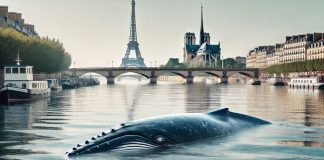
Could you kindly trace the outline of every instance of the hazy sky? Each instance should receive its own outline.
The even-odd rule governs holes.
[[[9,11],[15,11],[23,13],[23,18],[29,23],[35,24],[37,32],[42,36],[47,36],[60,39],[78,67],[93,66],[107,66],[114,59],[114,66],[119,66],[127,48],[129,33],[131,9],[131,0],[0,0],[0,5],[9,5]],[[259,45],[265,45],[283,42],[286,35],[316,32],[324,32],[324,0],[204,0],[204,6],[205,31],[210,33],[212,43],[221,42],[222,53],[224,57],[244,56],[252,49]],[[138,40],[140,44],[140,49],[147,65],[156,60],[160,64],[164,64],[171,57],[182,59],[183,55],[184,33],[189,32],[195,32],[198,39],[200,24],[200,0],[137,0],[136,13],[137,18]]]

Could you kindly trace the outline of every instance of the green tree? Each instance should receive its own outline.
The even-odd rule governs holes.
[[[11,65],[15,63],[14,61],[16,58],[19,49],[21,59],[23,60],[22,64],[26,65],[30,65],[34,66],[35,71],[39,72],[52,73],[64,70],[70,66],[71,62],[71,58],[70,54],[66,52],[64,48],[62,43],[57,40],[46,37],[42,38],[34,36],[27,36],[12,29],[4,29],[0,28],[0,65]]]

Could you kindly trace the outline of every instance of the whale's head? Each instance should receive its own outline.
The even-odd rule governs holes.
[[[110,151],[128,151],[137,150],[135,151],[142,150],[153,149],[159,147],[167,147],[165,146],[176,144],[176,142],[171,138],[173,134],[164,128],[166,127],[157,126],[158,124],[153,123],[149,123],[133,122],[134,123],[122,124],[117,126],[107,132],[103,132],[97,136],[85,141],[83,144],[79,144],[70,151],[65,154],[69,157],[86,154]],[[138,123],[142,123],[139,126]]]

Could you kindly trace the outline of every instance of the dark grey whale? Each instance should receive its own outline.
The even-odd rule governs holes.
[[[270,124],[269,122],[253,117],[237,113],[230,112],[227,108],[216,111],[207,113],[194,113],[180,114],[157,117],[150,118],[129,122],[125,124],[122,124],[113,129],[108,132],[103,132],[99,135],[92,138],[81,145],[79,144],[66,154],[69,157],[80,155],[109,151],[123,151],[149,149],[199,140],[226,135],[244,129],[261,125]]]

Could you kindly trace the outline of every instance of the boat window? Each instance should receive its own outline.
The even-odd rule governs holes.
[[[24,82],[22,85],[23,90],[24,89],[26,89],[26,84]]]
[[[311,79],[310,82],[311,83],[313,83]]]
[[[6,68],[6,72],[7,74],[11,74],[11,68]]]
[[[20,73],[25,74],[26,72],[26,68],[20,68]]]
[[[18,68],[13,68],[12,73],[13,73],[17,74],[18,72]]]
[[[33,83],[32,86],[32,88],[36,88],[37,87],[35,83]]]

